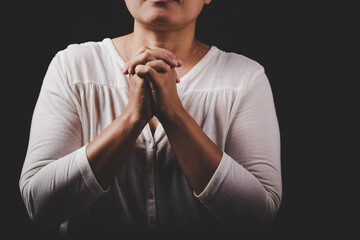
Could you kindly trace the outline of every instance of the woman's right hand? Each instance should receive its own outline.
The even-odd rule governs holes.
[[[130,74],[129,79],[129,101],[127,105],[125,111],[137,122],[141,122],[144,126],[153,116],[153,107],[151,93],[151,89],[148,81],[141,78],[136,74]]]

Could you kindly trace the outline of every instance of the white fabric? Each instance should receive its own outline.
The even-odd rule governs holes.
[[[92,172],[85,151],[85,146],[115,118],[123,112],[128,101],[128,76],[122,75],[121,68],[125,63],[118,54],[110,39],[105,39],[101,42],[90,42],[70,46],[56,55],[49,66],[34,112],[28,149],[20,180],[21,193],[30,216],[36,222],[47,224],[59,224],[65,222],[70,234],[81,229],[126,232],[133,230],[156,231],[169,231],[193,229],[205,229],[216,226],[231,226],[241,229],[249,222],[266,223],[271,222],[279,207],[282,193],[280,163],[280,141],[278,124],[270,85],[261,65],[239,54],[223,52],[214,46],[181,80],[178,85],[178,93],[185,109],[189,112],[203,130],[224,152],[220,164],[204,191],[197,196],[192,191],[178,164],[164,130],[160,123],[153,137],[147,124],[137,140],[130,157],[108,190],[102,189]]]

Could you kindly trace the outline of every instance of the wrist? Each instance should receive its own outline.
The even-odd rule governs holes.
[[[121,116],[125,122],[126,121],[129,124],[133,126],[138,127],[142,129],[147,124],[148,120],[141,118],[141,116],[140,116],[134,112],[131,111],[127,109],[125,109],[125,110],[121,115]]]
[[[124,111],[122,114],[129,122],[130,123],[142,126],[145,126],[153,116],[153,114],[149,111],[144,111],[142,112],[137,110],[137,108],[133,106],[135,105],[129,102]]]
[[[157,117],[164,127],[167,126],[177,126],[182,125],[182,122],[185,116],[188,115],[187,111],[181,106],[177,108],[172,108],[172,109],[163,113],[158,116]]]

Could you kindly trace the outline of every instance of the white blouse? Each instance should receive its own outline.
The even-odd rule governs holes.
[[[280,164],[280,136],[271,88],[261,65],[239,54],[223,52],[214,46],[177,84],[179,96],[184,107],[207,135],[224,152],[220,164],[203,192],[198,195],[194,193],[179,166],[165,132],[160,122],[153,136],[148,124],[140,134],[129,158],[108,189],[102,189],[91,170],[85,151],[85,146],[119,115],[123,112],[129,99],[128,84],[129,78],[120,71],[125,62],[118,54],[111,40],[107,38],[102,41],[72,45],[56,54],[47,71],[33,115],[28,149],[20,180],[20,190],[30,217],[35,222],[46,225],[61,225],[60,232],[71,235],[104,231],[124,233],[135,232],[165,232],[198,231],[227,227],[245,230],[249,223],[261,224],[271,222],[280,206],[282,191]]]

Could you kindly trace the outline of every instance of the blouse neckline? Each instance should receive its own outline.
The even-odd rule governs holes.
[[[219,49],[215,46],[211,46],[211,47],[205,55],[187,72],[180,78],[180,83],[177,84],[180,85],[190,80],[195,76],[197,75],[199,71],[201,71],[206,64],[210,61],[218,50]],[[114,58],[118,62],[120,66],[125,66],[125,62],[119,54],[115,46],[110,38],[104,38],[103,43],[107,46],[110,51],[110,52]]]

